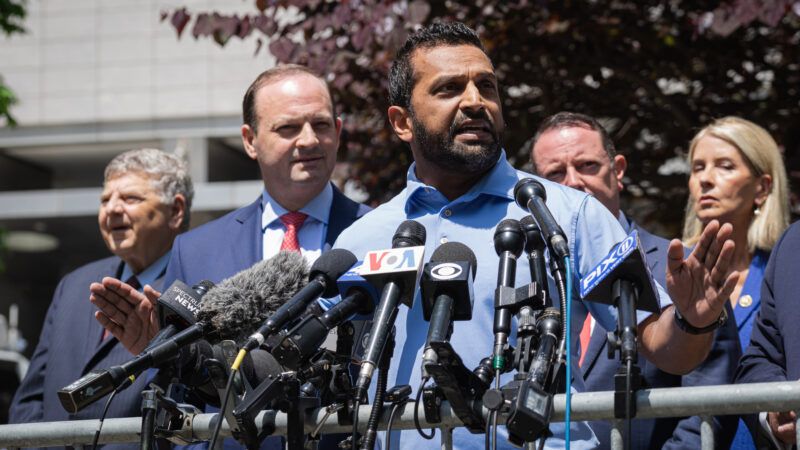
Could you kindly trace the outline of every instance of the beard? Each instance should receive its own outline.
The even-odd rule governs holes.
[[[435,132],[427,128],[416,116],[411,109],[410,114],[414,132],[414,141],[422,156],[429,162],[446,171],[468,174],[481,174],[492,168],[497,161],[501,152],[501,146],[499,134],[495,128],[495,123],[485,110],[474,113],[467,113],[459,111],[446,133]],[[488,123],[491,130],[491,141],[472,144],[457,143],[455,139],[460,127],[467,120],[482,120]]]

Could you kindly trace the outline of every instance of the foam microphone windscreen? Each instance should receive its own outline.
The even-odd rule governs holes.
[[[217,338],[221,340],[229,339],[241,344],[278,308],[295,294],[307,283],[309,272],[306,260],[297,252],[282,251],[272,258],[262,261],[243,271],[223,281],[208,291],[198,313],[198,320],[208,323],[215,332]]]

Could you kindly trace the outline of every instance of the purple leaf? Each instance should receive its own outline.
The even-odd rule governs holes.
[[[419,0],[414,0],[409,4],[408,9],[408,22],[412,25],[422,24],[427,18],[430,13],[430,6],[428,2]]]
[[[193,28],[192,33],[195,38],[202,36],[208,36],[213,33],[213,29],[212,20],[210,15],[206,13],[202,13],[198,15]]]
[[[271,42],[268,47],[270,51],[278,61],[283,63],[291,61],[291,59],[296,50],[297,45],[289,39],[284,37],[282,37]]]
[[[344,90],[347,86],[347,85],[351,83],[353,79],[352,75],[349,73],[342,73],[335,77],[335,79],[331,82],[332,86],[338,90]]]
[[[231,37],[236,34],[239,27],[239,21],[238,16],[223,16],[214,12],[213,19],[214,40],[221,46],[224,46]]]
[[[180,38],[185,27],[190,20],[191,16],[190,16],[185,7],[174,11],[172,16],[171,23],[175,29],[177,33],[178,38]],[[197,37],[195,34],[195,38]]]
[[[366,27],[363,27],[355,33],[351,38],[351,42],[355,50],[360,52],[362,50],[371,42],[372,34],[372,30]]]
[[[775,27],[790,10],[790,6],[786,0],[768,0],[763,2],[759,15],[759,19],[763,22],[772,27]]]
[[[253,18],[253,25],[265,35],[271,37],[277,30],[277,24],[274,19],[263,14],[262,14]]]
[[[247,14],[241,19],[239,20],[238,27],[236,35],[241,39],[243,39],[251,33],[253,29],[250,18]]]

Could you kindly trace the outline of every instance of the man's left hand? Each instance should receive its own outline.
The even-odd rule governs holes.
[[[686,321],[699,329],[712,324],[719,319],[725,304],[734,290],[740,274],[731,270],[730,262],[733,256],[735,245],[731,238],[733,227],[729,224],[720,225],[715,219],[705,227],[697,244],[689,256],[684,260],[682,242],[675,238],[670,244],[668,252],[668,261],[666,273],[666,286],[668,293]]]

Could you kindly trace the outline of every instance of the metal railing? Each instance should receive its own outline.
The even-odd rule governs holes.
[[[744,414],[765,411],[800,411],[800,382],[779,382],[751,384],[651,389],[638,391],[636,395],[637,418],[700,416],[704,418],[701,428],[702,449],[714,449],[714,439],[710,421],[712,415]],[[92,443],[100,420],[79,421],[0,425],[0,447],[11,449],[22,447],[62,446],[67,445],[79,447]],[[572,397],[571,420],[614,420],[611,438],[612,449],[622,449],[622,441],[620,432],[621,422],[614,419],[614,392],[575,393]],[[141,418],[105,419],[98,443],[138,442],[141,425]],[[306,414],[305,431],[309,433],[318,428],[325,434],[351,431],[351,426],[337,424],[336,415],[328,415],[324,407]],[[426,422],[421,412],[419,416],[423,428],[437,427],[442,430],[442,448],[450,448],[450,430],[462,425],[446,401],[442,406],[441,423],[433,424]],[[209,440],[218,414],[199,414],[186,424],[189,434],[199,440]],[[414,429],[413,402],[409,402],[394,419],[393,429]],[[555,395],[553,422],[564,421],[565,395]],[[287,430],[287,416],[280,412],[274,415],[275,435],[285,435]],[[366,424],[371,408],[361,407],[359,424]],[[383,414],[380,430],[386,430],[388,414]],[[227,423],[223,422],[221,435],[230,436]],[[259,424],[265,415],[263,411],[255,422]],[[800,426],[797,426],[799,443],[800,439]],[[484,416],[488,416],[488,410],[484,408]]]

